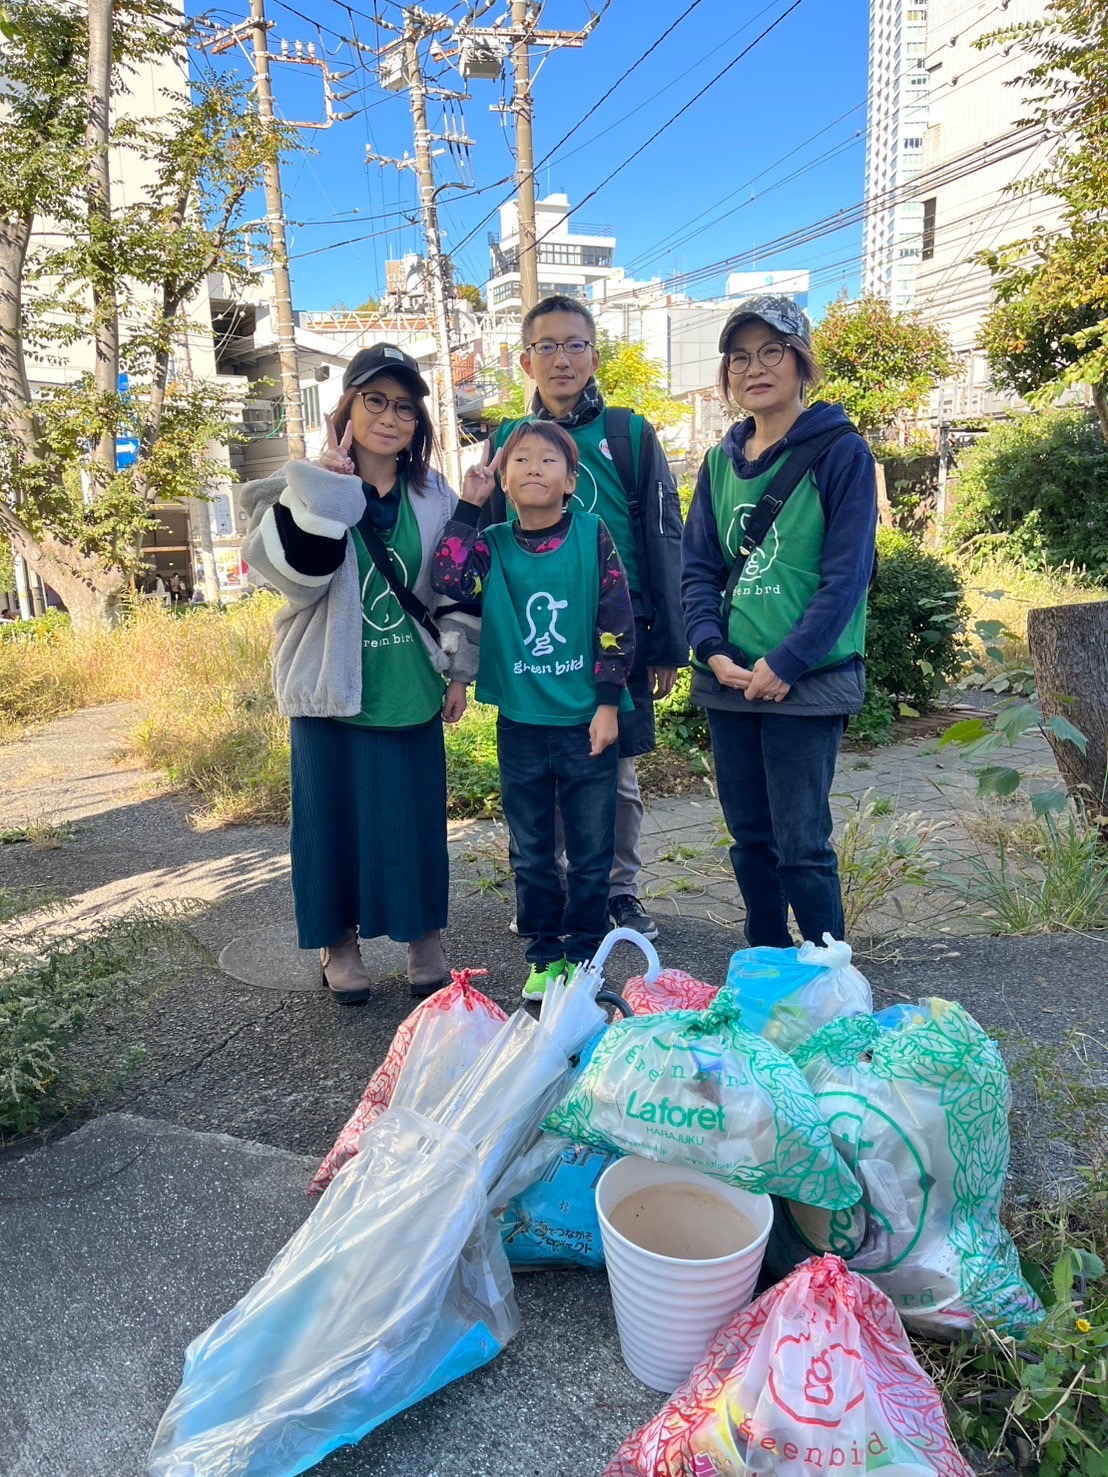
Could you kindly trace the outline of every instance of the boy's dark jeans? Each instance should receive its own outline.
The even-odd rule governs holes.
[[[613,862],[619,745],[613,744],[596,758],[591,757],[588,725],[562,727],[525,724],[500,716],[496,727],[503,807],[510,837],[510,859],[515,878],[519,934],[528,939],[527,962],[541,968],[564,957],[575,963],[590,959],[608,928],[609,876]],[[555,800],[563,821],[568,867],[565,894],[555,862]]]
[[[720,804],[734,842],[729,852],[746,909],[744,932],[750,946],[789,947],[788,908],[790,904],[803,939],[821,944],[824,931],[842,940],[844,920],[836,854],[830,843],[832,828],[829,794],[846,718],[837,715],[802,717],[709,710],[708,714]]]

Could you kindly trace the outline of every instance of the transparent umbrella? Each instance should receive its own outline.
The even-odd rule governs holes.
[[[604,1023],[604,1009],[595,1001],[607,948],[549,990],[538,1020],[521,1010],[511,1017],[445,1097],[429,1105],[416,1074],[400,1075],[390,1109],[370,1127],[311,1215],[241,1301],[188,1347],[182,1382],[158,1428],[148,1462],[149,1477],[295,1477],[340,1445],[353,1444],[395,1414],[496,1356],[519,1327],[511,1276],[488,1203],[488,1192],[564,1090],[573,1058]]]

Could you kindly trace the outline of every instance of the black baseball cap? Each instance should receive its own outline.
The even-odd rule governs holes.
[[[429,387],[421,375],[417,361],[395,344],[379,344],[358,351],[350,362],[343,374],[342,385],[344,391],[364,385],[379,374],[386,373],[394,374],[411,382],[414,389],[423,397],[429,394]]]

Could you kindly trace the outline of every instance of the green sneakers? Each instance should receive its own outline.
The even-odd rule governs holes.
[[[521,994],[524,1000],[543,999],[548,983],[552,982],[560,976],[568,976],[572,967],[566,959],[560,959],[544,967],[532,966],[528,978],[522,989]]]

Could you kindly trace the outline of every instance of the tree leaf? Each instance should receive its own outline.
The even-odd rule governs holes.
[[[977,772],[979,795],[995,794],[1001,796],[1011,795],[1019,788],[1021,777],[1018,771],[1006,766],[989,766]]]
[[[1040,818],[1045,815],[1062,813],[1066,809],[1068,802],[1068,795],[1063,791],[1051,790],[1033,793],[1030,797],[1030,804],[1034,815]]]
[[[984,720],[978,716],[957,722],[946,729],[939,740],[938,747],[941,748],[953,743],[962,744],[967,744],[988,736],[989,730]]]
[[[980,620],[975,623],[974,629],[979,638],[984,642],[994,642],[1005,632],[1004,622],[997,620],[986,621]]]
[[[1085,735],[1065,718],[1059,715],[1055,715],[1048,719],[1045,727],[1059,739],[1073,743],[1084,756],[1087,751],[1087,740]]]
[[[1034,703],[1013,703],[1001,709],[995,721],[995,727],[1007,737],[1009,744],[1013,745],[1020,736],[1029,729],[1042,723],[1042,713]]]
[[[902,701],[898,705],[899,713],[901,717],[910,718],[917,718],[921,715],[918,710],[907,703]]]

